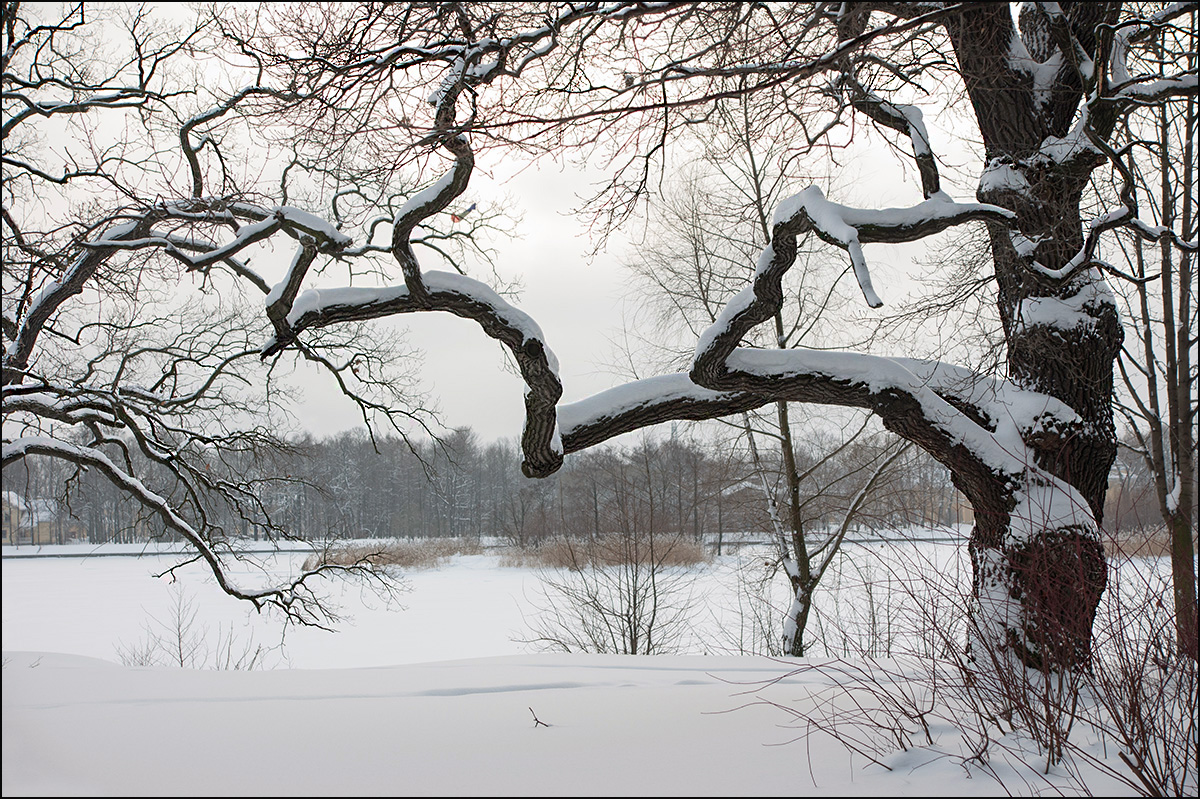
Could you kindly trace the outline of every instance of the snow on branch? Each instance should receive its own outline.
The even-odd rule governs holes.
[[[144,220],[111,224],[102,233],[97,248],[84,248],[61,277],[46,284],[32,300],[25,313],[13,339],[3,354],[2,384],[7,385],[22,380],[37,341],[49,319],[65,301],[83,291],[84,286],[117,247],[127,240],[140,238],[144,233]]]
[[[826,200],[819,187],[811,186],[778,205],[773,218],[773,226],[786,228],[792,236],[810,230],[823,240],[840,247],[848,252],[860,287],[869,305],[876,308],[883,304],[874,289],[861,245],[869,243],[897,243],[917,240],[965,222],[975,220],[1011,222],[1017,217],[1014,213],[999,206],[976,203],[956,203],[941,191],[911,208],[857,209]]]
[[[944,463],[956,465],[964,474],[1006,475],[1015,484],[1029,483],[1031,490],[1018,496],[1032,525],[1034,519],[1053,518],[1064,524],[1089,524],[1087,505],[1077,491],[1035,465],[1030,443],[1073,436],[1082,422],[1078,414],[1056,398],[1020,387],[1010,381],[979,376],[966,369],[934,361],[882,357],[850,352],[738,348],[728,354],[726,380],[731,390],[716,390],[697,385],[689,374],[670,374],[635,381],[559,407],[559,420],[565,453],[581,450],[618,435],[664,421],[714,419],[746,411],[779,401],[827,404],[868,409],[877,414],[891,430],[923,446]],[[1016,537],[1027,533],[1019,525],[1009,532]]]
[[[305,291],[296,297],[286,318],[287,337],[277,336],[264,347],[262,357],[269,357],[281,351],[303,330],[348,321],[359,321],[406,313],[429,311],[445,311],[477,322],[487,335],[505,345],[513,353],[527,387],[525,395],[526,419],[523,441],[525,455],[524,470],[529,476],[546,476],[561,466],[563,450],[554,408],[562,394],[558,360],[547,344],[542,330],[530,316],[509,303],[483,282],[455,273],[428,271],[421,274],[424,296],[417,298],[407,285],[373,288],[346,287]]]
[[[1158,78],[1141,77],[1133,79],[1117,88],[1112,97],[1132,102],[1137,104],[1150,105],[1156,104],[1169,97],[1191,94],[1196,94],[1200,84],[1200,80],[1196,73],[1178,75]]]
[[[582,450],[621,434],[664,421],[713,419],[760,407],[768,403],[770,399],[744,392],[721,392],[703,388],[695,384],[686,373],[676,373],[633,381],[599,393],[583,400],[562,405],[558,409],[558,419],[565,453]]]
[[[923,196],[928,199],[940,193],[940,178],[922,113],[916,106],[889,102],[868,91],[849,75],[844,74],[840,83],[850,91],[852,106],[878,123],[893,129],[910,139],[914,156],[922,182]]]
[[[84,243],[84,247],[112,251],[124,249],[130,250],[158,247],[184,263],[189,269],[202,270],[217,262],[225,262],[239,275],[249,280],[266,293],[272,291],[261,277],[233,257],[252,244],[266,239],[281,230],[313,248],[313,257],[318,252],[337,255],[353,244],[353,239],[322,218],[292,206],[279,205],[266,207],[245,203],[226,203],[220,197],[159,205],[142,214],[143,225],[164,220],[175,220],[231,226],[235,229],[235,237],[223,244],[197,236],[181,236],[175,233],[157,233],[150,228],[141,236],[130,236],[131,224],[108,230],[99,237]],[[237,219],[250,220],[249,224],[239,224]]]
[[[28,413],[41,418],[51,419],[68,424],[92,423],[96,424],[117,425],[118,421],[110,406],[96,399],[73,396],[68,392],[52,390],[44,383],[5,386],[2,392],[4,413]]]
[[[1116,272],[1110,265],[1095,258],[1101,234],[1118,227],[1125,228],[1144,240],[1155,242],[1167,240],[1180,250],[1196,252],[1198,248],[1197,240],[1183,240],[1174,229],[1160,225],[1150,225],[1136,216],[1136,212],[1127,205],[1122,205],[1097,216],[1090,223],[1083,247],[1060,268],[1047,267],[1034,257],[1037,242],[1015,232],[1011,234],[1015,250],[1024,257],[1029,268],[1051,279],[1066,280],[1082,269],[1095,266],[1110,272]]]
[[[291,310],[303,279],[317,254],[315,242],[312,238],[306,236],[301,242],[283,279],[272,288],[264,301],[266,312],[276,331],[278,336],[290,336],[287,318]]]
[[[225,259],[241,251],[251,244],[268,238],[282,227],[281,219],[270,218],[265,220],[242,226],[235,237],[229,242],[197,257],[185,255],[166,242],[166,248],[183,261],[192,269],[202,268]],[[140,242],[129,242],[125,247],[138,247]],[[150,242],[157,243],[152,238]]]
[[[32,298],[3,355],[3,381],[6,385],[21,380],[40,334],[50,318],[67,299],[78,294],[101,266],[118,251],[158,248],[184,263],[189,269],[202,270],[217,262],[225,262],[238,274],[266,293],[270,290],[264,280],[234,257],[249,246],[282,230],[313,249],[313,258],[317,252],[337,255],[353,243],[352,239],[318,216],[294,207],[280,205],[264,207],[246,203],[230,203],[220,197],[159,204],[142,210],[121,221],[110,222],[93,237],[80,243],[81,250],[67,271],[56,280],[49,281]],[[154,231],[155,224],[169,220],[232,227],[236,233],[230,241],[220,244],[207,237]]]
[[[718,390],[724,388],[725,359],[754,326],[771,318],[783,300],[781,280],[795,260],[797,235],[811,230],[821,238],[849,251],[860,287],[869,304],[876,308],[882,303],[873,289],[861,244],[876,242],[896,243],[915,240],[964,222],[981,219],[1009,222],[1016,218],[1013,212],[995,205],[955,203],[941,192],[911,208],[874,210],[856,209],[828,201],[818,187],[811,186],[781,203],[773,214],[773,239],[761,253],[751,285],[728,302],[716,320],[701,336],[696,347],[691,376],[697,384]]]
[[[1017,391],[1002,382],[990,382],[990,397],[978,394],[989,417],[977,418],[980,407],[963,407],[963,394],[946,398],[935,387],[945,387],[950,374],[935,369],[914,373],[904,361],[862,354],[796,350],[765,350],[738,348],[728,358],[732,381],[780,400],[826,402],[870,408],[888,428],[927,449],[936,458],[969,478],[973,472],[1005,476],[1015,485],[1027,486],[1016,497],[1015,523],[1006,534],[1020,540],[1042,523],[1093,526],[1088,505],[1078,490],[1037,466],[1028,440],[1040,436],[1067,436],[1079,418],[1060,402],[1032,391]]]
[[[737,348],[726,358],[728,369],[738,383],[773,398],[797,401],[819,401],[822,396],[839,397],[842,403],[873,409],[886,420],[889,415],[887,407],[897,395],[907,396],[916,402],[926,423],[943,432],[951,444],[961,444],[996,472],[1019,472],[1025,461],[1014,453],[1023,453],[1024,447],[1019,435],[1009,435],[1002,439],[946,401],[932,386],[932,374],[917,375],[898,360],[858,353],[818,351],[805,349],[773,350]],[[1010,433],[1018,432],[1011,426],[1007,426]]]
[[[423,281],[420,265],[412,249],[411,233],[420,222],[442,211],[465,191],[474,168],[474,154],[465,134],[456,131],[456,101],[465,85],[461,65],[457,71],[453,68],[429,101],[436,106],[434,131],[427,139],[446,149],[455,159],[453,168],[429,187],[420,191],[406,202],[397,213],[393,221],[392,253],[402,270],[406,284],[416,301],[426,302],[427,289]]]
[[[319,244],[322,252],[338,251],[352,244],[353,239],[339,230],[322,217],[292,206],[276,205],[265,209],[242,203],[235,203],[232,208],[234,212],[251,216],[255,214],[269,215],[279,220],[284,230],[294,237],[299,238],[304,235],[313,237]]]
[[[1064,431],[1082,424],[1083,420],[1076,411],[1062,401],[1043,393],[1026,388],[1008,379],[981,375],[967,368],[939,361],[898,357],[889,359],[912,374],[919,382],[958,408],[970,408],[980,424],[1010,442],[1016,437],[1025,440],[1043,435],[1051,429]]]
[[[1093,83],[1095,71],[1095,65],[1090,54],[1072,30],[1074,20],[1071,15],[1064,13],[1058,2],[1039,2],[1035,4],[1044,15],[1048,23],[1048,33],[1050,38],[1057,46],[1058,56],[1065,59],[1080,77],[1084,85]],[[1053,56],[1047,63],[1054,61]]]
[[[6,138],[20,124],[35,115],[45,118],[61,114],[83,114],[98,109],[122,109],[143,107],[153,95],[142,87],[117,87],[103,93],[97,92],[76,99],[60,101],[31,99],[22,91],[5,91],[5,99],[23,104],[24,108],[9,115],[0,126],[0,138]],[[83,93],[89,91],[93,87],[73,86],[74,92]],[[22,90],[32,89],[32,85],[25,85]],[[19,84],[24,82],[14,79],[14,83]]]
[[[1174,3],[1147,17],[1129,20],[1117,29],[1113,37],[1111,53],[1109,60],[1109,86],[1106,99],[1116,99],[1141,104],[1152,104],[1168,97],[1197,93],[1197,73],[1184,71],[1174,75],[1162,75],[1150,74],[1132,75],[1129,70],[1129,57],[1132,44],[1151,35],[1153,31],[1194,10],[1194,3]]]

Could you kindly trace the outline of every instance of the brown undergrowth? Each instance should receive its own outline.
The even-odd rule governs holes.
[[[1164,525],[1149,527],[1133,530],[1124,530],[1106,535],[1104,543],[1106,555],[1111,559],[1119,557],[1126,558],[1170,557],[1171,550],[1170,533]]]
[[[514,548],[504,552],[500,562],[502,566],[525,568],[562,568],[576,570],[592,565],[607,566],[654,563],[660,566],[693,566],[711,561],[711,555],[702,543],[686,536],[658,534],[640,541],[633,537],[615,534],[588,539],[550,538],[533,547]]]
[[[330,564],[346,566],[355,565],[395,566],[404,569],[428,569],[440,567],[454,556],[480,554],[484,549],[477,539],[454,537],[438,538],[382,540],[378,542],[357,541],[344,543],[332,543],[324,551],[308,556],[302,567],[307,570]]]

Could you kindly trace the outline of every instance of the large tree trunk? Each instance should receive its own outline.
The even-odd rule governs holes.
[[[1015,211],[1018,229],[988,224],[1010,378],[1018,385],[1059,399],[1079,414],[1080,421],[1066,429],[1052,427],[1027,432],[1024,443],[1035,455],[1036,465],[1075,488],[1087,506],[1068,522],[1060,515],[1037,519],[1036,504],[1023,501],[1040,489],[1034,485],[1016,485],[998,476],[993,486],[959,485],[975,503],[976,521],[970,543],[978,605],[1015,600],[1021,611],[992,631],[991,645],[1013,650],[1027,666],[1038,669],[1082,666],[1090,656],[1092,621],[1106,582],[1106,563],[1099,532],[1109,471],[1117,453],[1112,403],[1113,369],[1123,334],[1111,293],[1098,269],[1087,265],[1064,269],[1085,245],[1079,204],[1090,173],[1100,162],[1095,151],[1077,147],[1066,157],[1050,145],[1067,137],[1082,95],[1078,74],[1066,65],[1059,69],[1052,93],[1039,94],[1035,76],[1013,61],[1012,52],[1023,44],[1032,60],[1043,65],[1054,52],[1050,21],[1036,9],[1022,16],[1019,36],[1006,3],[979,7],[949,28],[985,143],[987,163],[977,198]],[[1096,50],[1095,24],[1114,18],[1119,4],[1064,4],[1074,34],[1090,52]]]
[[[1032,519],[1012,519],[1013,510],[998,514],[987,508],[977,510],[971,545],[977,597],[989,575],[983,563],[1001,564],[1009,593],[1023,604],[1023,635],[1011,637],[1023,645],[1022,660],[1040,669],[1048,662],[1068,666],[1080,664],[1090,656],[1091,627],[1106,580],[1106,564],[1099,534],[1108,475],[1116,454],[1116,438],[1112,407],[1113,365],[1123,339],[1120,323],[1103,278],[1092,268],[1065,280],[1041,279],[1014,250],[1008,230],[993,230],[991,238],[1001,312],[1008,348],[1009,376],[1020,385],[1059,399],[1075,410],[1083,421],[1068,431],[1050,430],[1026,441],[1037,458],[1037,465],[1076,488],[1087,503],[1094,525],[1057,527]],[[1046,243],[1039,251],[1039,262],[1063,265],[1082,245],[1078,215],[1078,193],[1061,191],[1062,181],[1051,174],[1041,197],[1042,223],[1027,233],[1030,238],[1041,235]],[[1018,527],[1027,527],[1029,536],[1013,534]],[[1012,500],[1012,493],[999,487],[999,494]]]

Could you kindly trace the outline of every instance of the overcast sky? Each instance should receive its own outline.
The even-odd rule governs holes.
[[[627,247],[623,239],[613,238],[607,251],[589,260],[591,245],[585,224],[568,213],[589,184],[581,170],[549,167],[501,180],[476,171],[462,203],[509,199],[521,220],[516,238],[498,241],[497,271],[506,278],[521,278],[524,290],[511,302],[536,320],[559,361],[565,402],[583,398],[622,382],[608,367],[614,351],[609,339],[620,334],[626,274],[620,264]],[[421,379],[447,427],[470,426],[485,441],[519,436],[524,422],[523,381],[506,365],[501,345],[485,335],[476,323],[444,312],[401,315],[380,323],[408,332],[410,345],[424,353]],[[310,382],[300,424],[317,435],[328,435],[361,425],[361,417],[347,400]],[[490,283],[486,266],[468,273]]]

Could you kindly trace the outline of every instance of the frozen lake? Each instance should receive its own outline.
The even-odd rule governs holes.
[[[176,580],[154,576],[180,561],[176,555],[143,554],[139,557],[96,557],[95,547],[41,548],[76,557],[3,558],[3,649],[53,651],[118,661],[118,650],[146,640],[147,628],[160,629],[171,621],[174,606],[182,600],[196,612],[196,629],[207,627],[209,634],[275,648],[267,663],[296,668],[346,668],[531,653],[531,622],[545,602],[541,592],[543,570],[507,565],[502,553],[457,556],[441,567],[404,572],[407,590],[390,600],[353,585],[330,582],[325,586],[344,617],[334,632],[291,626],[285,630],[277,619],[222,594],[202,564],[189,564],[176,572]],[[969,587],[969,569],[960,546],[924,542],[898,545],[878,543],[846,546],[844,561],[826,577],[819,606],[824,612],[809,629],[822,625],[831,642],[842,646],[854,619],[874,617],[877,640],[899,623],[897,603],[906,604],[905,595],[923,592],[922,572]],[[762,577],[763,550],[746,548],[691,569],[687,577],[688,615],[695,634],[680,643],[680,652],[726,654],[753,649],[748,579]],[[269,565],[276,574],[299,568],[303,554],[277,556]],[[781,575],[769,583],[773,601],[781,613],[788,596]],[[99,551],[139,549],[107,546]],[[247,569],[244,579],[262,578]]]

